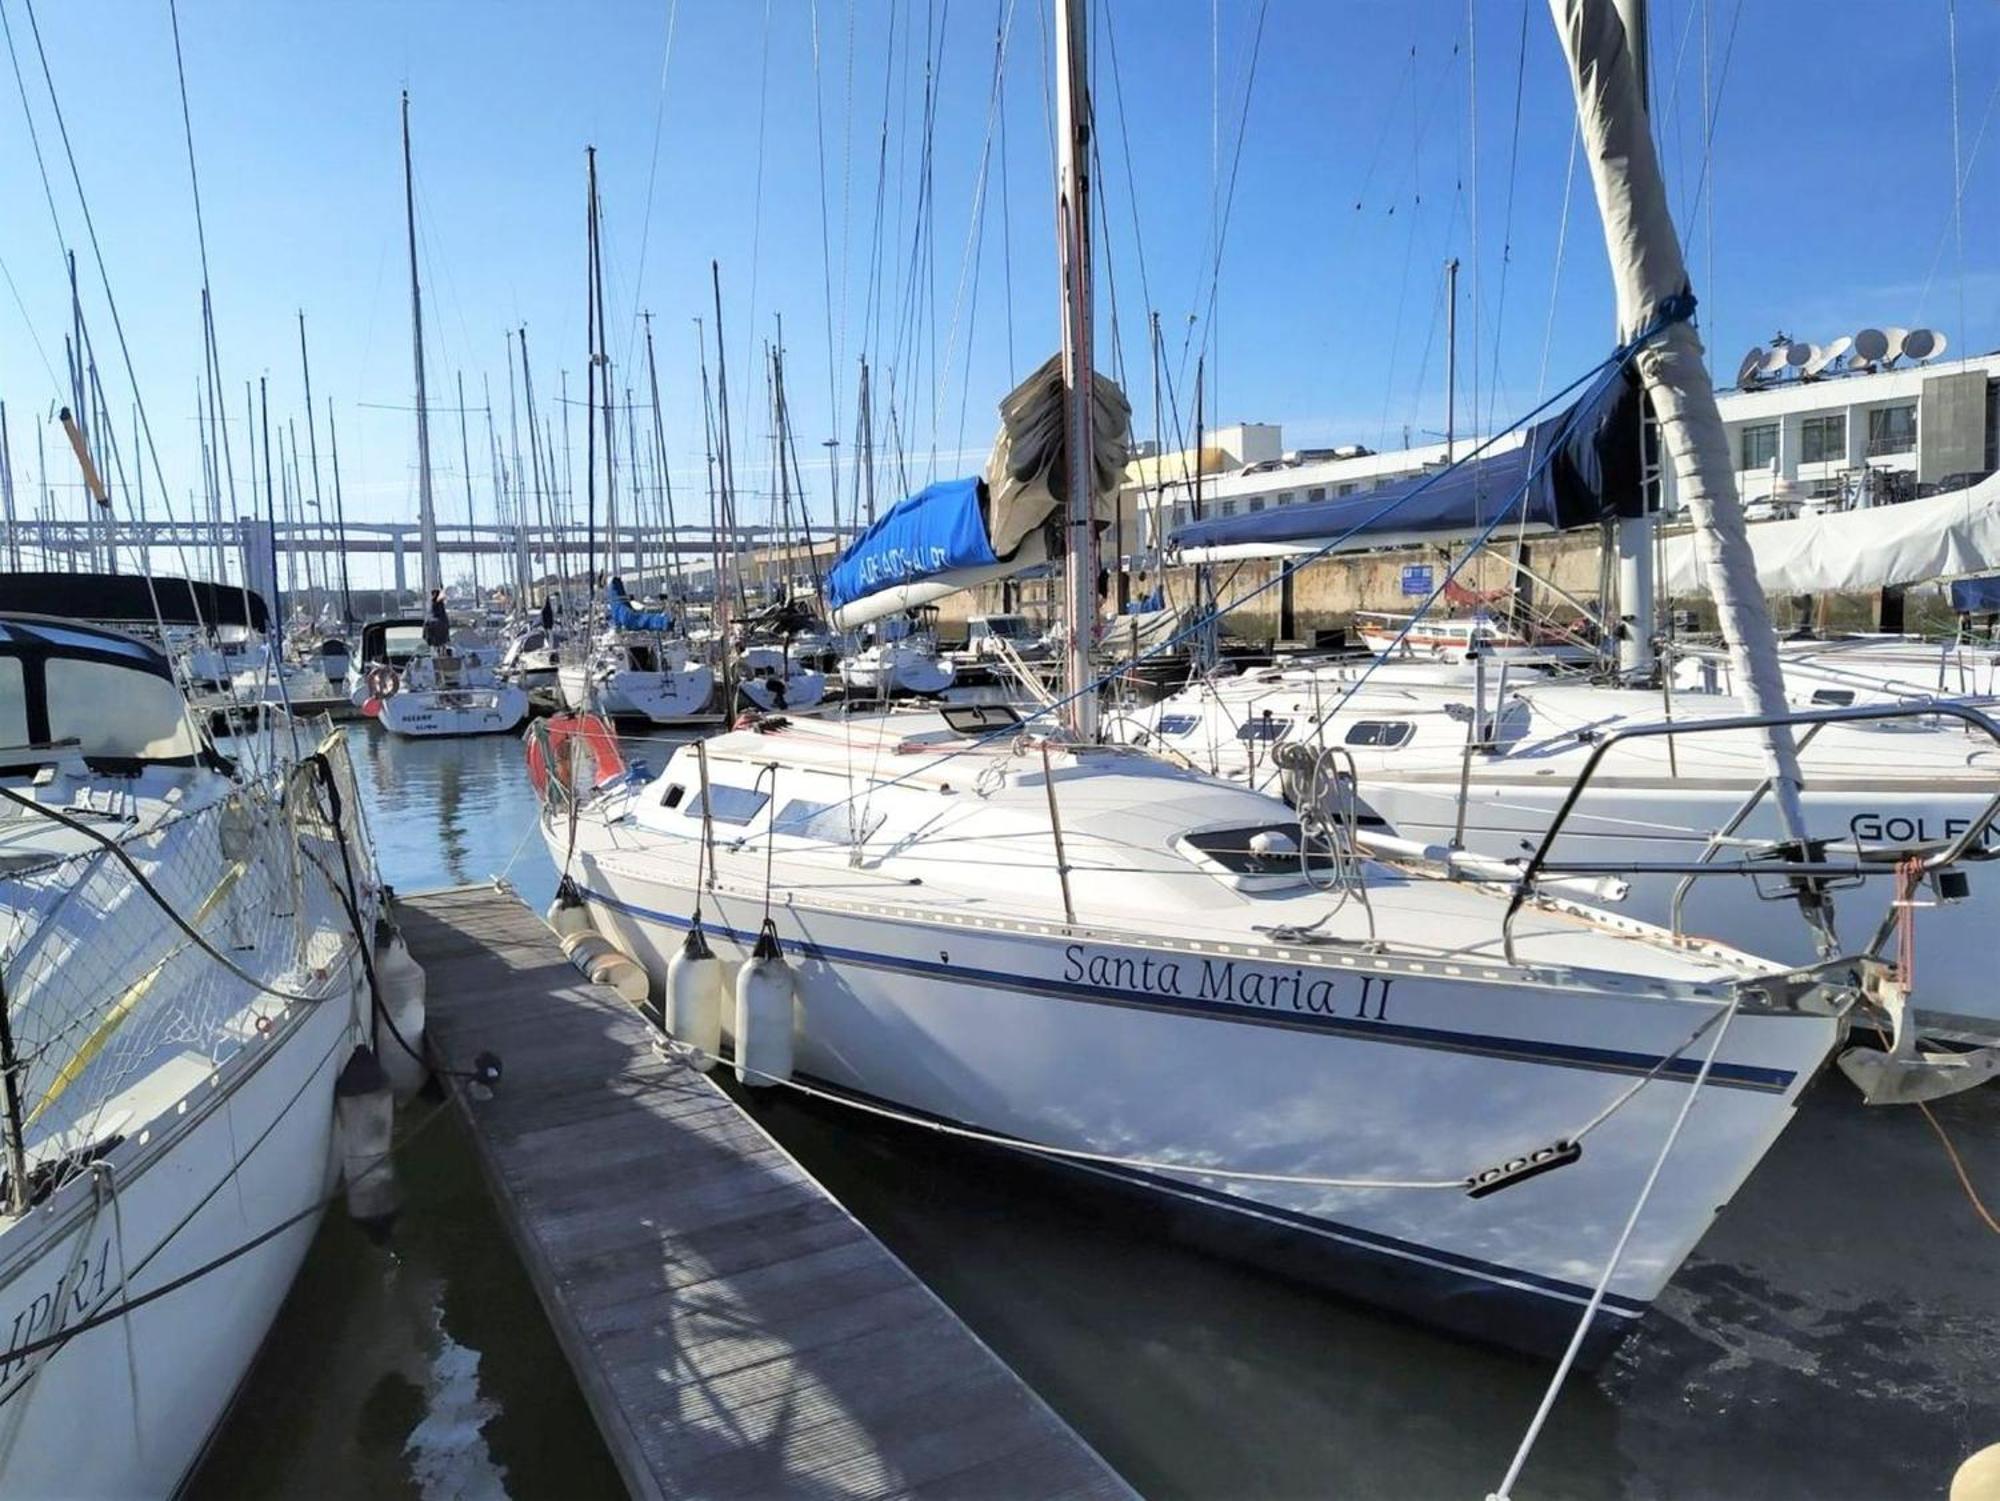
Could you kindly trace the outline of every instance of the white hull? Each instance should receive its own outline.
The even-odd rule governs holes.
[[[797,1063],[803,1075],[916,1112],[1065,1148],[1270,1173],[1453,1180],[1573,1134],[1664,1056],[1682,1047],[1714,1003],[1444,978],[1435,967],[1300,948],[1249,959],[1244,948],[1082,933],[1004,920],[893,920],[880,909],[820,905],[798,890],[773,909],[798,980]],[[1477,1337],[1549,1351],[1566,1337],[1685,1095],[1699,1052],[1682,1059],[1589,1137],[1579,1162],[1475,1201],[1461,1191],[1292,1187],[1137,1168],[1102,1168],[1183,1203],[1215,1210],[1246,1240],[1310,1245],[1327,1280]],[[1602,1352],[1642,1313],[1775,1137],[1837,1034],[1833,1019],[1740,1014],[1617,1275],[1593,1351]],[[575,867],[601,926],[659,981],[684,932],[692,897],[661,856],[603,851],[588,820]],[[756,892],[704,892],[706,931],[733,973],[753,939],[764,905]]]
[[[950,661],[927,652],[905,650],[892,646],[885,649],[877,648],[843,661],[840,671],[844,685],[852,692],[885,696],[931,696],[942,693],[953,684],[955,671]]]
[[[560,690],[565,703],[573,712],[589,709],[619,717],[644,718],[663,724],[686,722],[708,713],[714,696],[714,673],[707,665],[693,664],[675,669],[648,672],[629,669],[596,672],[581,664],[566,664],[559,669]]]
[[[433,738],[502,733],[516,729],[528,715],[529,707],[526,691],[512,683],[493,686],[427,691],[407,689],[381,701],[379,718],[385,729],[397,735],[413,738]]]
[[[114,1152],[118,1197],[96,1201],[89,1175],[62,1187],[0,1251],[0,1336],[10,1352],[165,1284],[231,1251],[325,1198],[338,1178],[332,1105],[334,1079],[359,1038],[342,983],[327,1004],[295,1008],[291,1023],[251,1046],[224,1070],[225,1087],[195,1092],[188,1115],[156,1129],[152,1143],[129,1140]],[[84,1498],[170,1494],[183,1481],[225,1413],[293,1280],[320,1220],[312,1214],[224,1268],[36,1357],[8,1357],[0,1367],[0,1480],[9,1496]]]

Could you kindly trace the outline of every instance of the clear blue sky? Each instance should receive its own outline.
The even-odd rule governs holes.
[[[821,440],[853,441],[855,361],[877,363],[877,444],[885,449],[890,372],[911,480],[972,468],[992,433],[996,400],[1055,346],[1045,0],[683,0],[670,4],[182,2],[180,20],[239,493],[245,381],[269,374],[273,422],[302,417],[295,312],[307,314],[325,470],[325,398],[335,401],[350,516],[414,517],[414,425],[412,393],[397,110],[400,89],[412,93],[432,401],[448,408],[461,369],[472,405],[489,377],[506,443],[506,328],[527,324],[539,398],[583,387],[584,145],[598,147],[615,380],[644,391],[635,313],[652,310],[682,514],[705,508],[693,318],[709,316],[708,261],[721,261],[738,459],[748,490],[763,486],[770,429],[758,359],[783,313],[792,411],[817,515],[829,505]],[[1558,281],[1573,106],[1544,0],[1476,0],[1474,36],[1464,2],[1110,0],[1096,7],[1101,366],[1109,368],[1114,304],[1140,435],[1153,432],[1145,316],[1159,311],[1182,412],[1192,396],[1192,348],[1213,351],[1217,419],[1282,422],[1288,446],[1350,441],[1392,446],[1443,422],[1442,261],[1461,258],[1460,410],[1513,414],[1594,360],[1610,342],[1612,311],[1587,175],[1577,166]],[[1959,148],[1966,170],[1962,269],[1952,225],[1953,131],[1947,0],[1654,0],[1654,116],[1719,378],[1774,329],[1820,341],[1869,323],[1942,327],[1960,352],[2000,345],[2000,7],[1958,4]],[[176,507],[201,483],[193,414],[201,357],[195,228],[166,0],[69,7],[42,0],[35,12]],[[34,503],[35,431],[59,399],[68,303],[60,256],[11,69],[0,77],[0,259],[0,374],[23,509]],[[129,430],[131,400],[22,0],[3,0],[114,413]],[[433,421],[438,494],[447,519],[465,514],[456,417]],[[473,417],[472,466],[478,512],[492,514],[482,417]],[[73,466],[46,430],[59,509],[76,507]],[[1716,115],[1709,195],[1699,203],[1705,91]],[[997,29],[1007,23],[1002,111],[988,132]],[[926,52],[936,67],[928,201],[924,196]],[[1217,201],[1231,201],[1211,305]]]

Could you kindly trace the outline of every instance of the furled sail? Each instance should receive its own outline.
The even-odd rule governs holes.
[[[1969,487],[1898,504],[1755,523],[1747,528],[1749,550],[1754,557],[1758,587],[1767,594],[1862,592],[1989,572],[2000,559],[2000,475],[1993,475]],[[1663,541],[1664,586],[1671,595],[1685,596],[1710,593],[1708,575],[1692,536],[1669,536]]]
[[[1169,543],[1186,562],[1303,555],[1332,547],[1337,551],[1375,549],[1417,543],[1441,543],[1471,538],[1504,514],[1510,531],[1519,525],[1534,534],[1595,524],[1620,501],[1637,495],[1641,475],[1639,397],[1635,384],[1621,378],[1529,429],[1517,446],[1486,454],[1442,473],[1416,476],[1360,494],[1193,522],[1175,529]],[[1546,466],[1536,466],[1555,449]]]
[[[844,630],[1040,565],[1060,550],[1060,502],[1057,492],[1065,462],[1061,359],[1050,359],[1001,402],[1002,426],[982,476],[940,481],[897,503],[850,545],[827,574],[825,586],[831,621]],[[1100,523],[1110,523],[1129,447],[1130,407],[1116,383],[1099,374],[1094,378],[1094,454]]]

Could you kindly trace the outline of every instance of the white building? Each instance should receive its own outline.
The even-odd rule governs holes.
[[[1739,491],[1757,513],[1775,507],[1885,503],[2000,467],[2000,352],[1965,359],[1774,381],[1719,393],[1719,404],[1737,462]],[[1203,517],[1220,518],[1361,493],[1441,467],[1447,459],[1443,443],[1379,454],[1361,447],[1279,453],[1282,431],[1272,424],[1219,429],[1201,455],[1200,506]],[[1193,454],[1181,453],[1147,458],[1132,465],[1127,492],[1140,517],[1141,546],[1150,546],[1194,518]],[[1479,440],[1465,436],[1454,445],[1461,459]],[[1666,475],[1664,505],[1675,509],[1672,475]],[[1518,434],[1503,438],[1492,451],[1518,445]]]

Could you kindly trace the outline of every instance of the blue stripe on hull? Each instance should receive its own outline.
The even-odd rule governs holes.
[[[798,940],[788,940],[806,956],[991,987],[1148,1010],[1188,1014],[1238,1023],[1334,1033],[1366,1041],[1466,1053],[1603,1072],[1642,1075],[1658,1070],[1663,1077],[1691,1080],[1699,1074],[1702,1060],[1682,1055],[1664,1063],[1660,1056],[1542,1040],[1531,1040],[1307,1014],[1277,1015],[1219,1002],[1017,975]],[[1798,1076],[1791,1070],[1717,1061],[1711,1068],[1708,1084],[1767,1092],[1784,1092]],[[586,888],[579,888],[586,899],[621,913],[681,929],[690,926],[689,919],[626,902]],[[749,946],[758,935],[704,920],[704,931]]]

